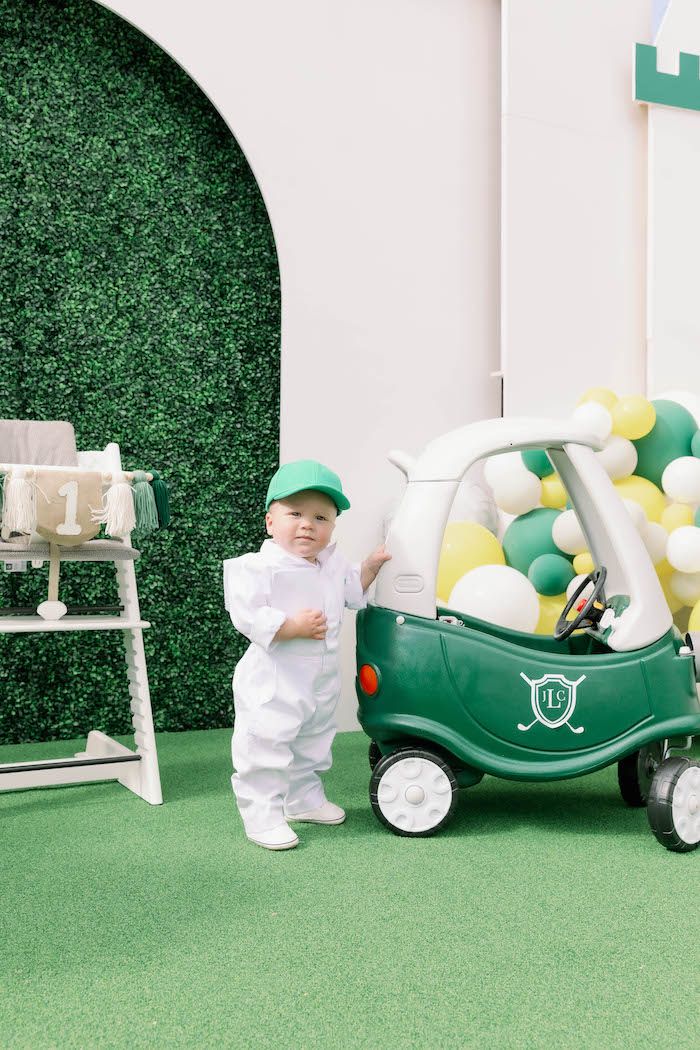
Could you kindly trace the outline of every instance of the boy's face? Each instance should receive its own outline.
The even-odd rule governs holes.
[[[323,493],[313,490],[306,490],[272,503],[266,515],[266,526],[268,535],[287,552],[314,562],[318,554],[330,543],[337,516],[337,509],[332,500]]]

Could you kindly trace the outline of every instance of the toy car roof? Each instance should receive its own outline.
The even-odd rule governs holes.
[[[469,467],[482,457],[534,447],[548,449],[553,464],[567,490],[596,563],[607,568],[606,595],[622,595],[629,599],[629,605],[616,619],[607,641],[610,648],[620,651],[639,649],[659,639],[672,625],[671,615],[645,546],[618,492],[593,453],[602,442],[575,421],[516,418],[482,421],[451,431],[429,443],[415,459],[402,452],[391,453],[389,459],[407,475],[407,484],[386,540],[392,559],[378,579],[374,602],[380,606],[424,617],[436,616],[436,580],[443,535],[457,487]]]
[[[529,448],[560,448],[569,443],[576,443],[598,450],[602,447],[600,440],[588,430],[574,421],[536,418],[500,418],[469,424],[451,431],[431,441],[415,459],[402,452],[394,451],[389,454],[389,459],[403,470],[411,481],[458,481],[472,463],[486,456]]]

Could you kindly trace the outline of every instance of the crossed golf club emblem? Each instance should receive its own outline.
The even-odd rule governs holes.
[[[518,723],[517,728],[521,731],[527,731],[538,722],[551,729],[555,729],[565,725],[576,735],[584,732],[584,726],[575,727],[571,725],[569,719],[573,714],[576,703],[576,688],[587,677],[583,675],[575,681],[570,681],[560,674],[548,674],[539,679],[531,680],[522,671],[520,676],[531,688],[531,705],[535,718],[529,725]]]

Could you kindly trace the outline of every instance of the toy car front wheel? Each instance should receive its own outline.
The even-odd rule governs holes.
[[[627,805],[633,807],[641,807],[647,804],[651,783],[657,768],[668,757],[668,743],[665,739],[652,743],[627,756],[618,762],[618,782],[621,795]]]
[[[374,769],[370,782],[370,802],[377,818],[398,836],[426,836],[434,834],[448,823],[454,812],[457,802],[458,785],[454,774],[447,763],[437,755],[421,748],[407,748],[381,758]]]
[[[661,763],[655,773],[650,787],[647,810],[650,826],[657,840],[667,849],[677,852],[687,852],[695,849],[700,843],[700,763],[681,757],[674,756]]]

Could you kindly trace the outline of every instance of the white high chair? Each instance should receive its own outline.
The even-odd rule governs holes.
[[[84,606],[52,619],[26,610],[0,609],[0,633],[9,634],[78,631],[120,631],[124,640],[127,675],[135,749],[131,750],[97,729],[88,734],[85,750],[67,758],[0,764],[0,791],[45,786],[115,780],[151,804],[162,804],[162,796],[142,631],[151,625],[141,618],[134,564],[140,553],[132,548],[130,535],[118,539],[90,539],[76,545],[60,547],[60,561],[111,562],[115,568],[120,610],[118,615],[110,615]],[[20,427],[39,427],[42,440],[31,448],[41,447],[41,468],[102,473],[107,480],[122,469],[119,446],[112,442],[101,451],[76,452],[50,444],[51,427],[63,429],[55,435],[65,438],[69,424],[33,423],[21,420]],[[8,571],[25,570],[29,563],[38,568],[56,547],[34,533],[30,536],[10,537],[0,542],[0,558]],[[5,421],[0,421],[0,470],[4,473],[36,470],[36,464],[17,462],[17,456],[27,451],[27,442],[12,442],[11,460],[4,461],[8,445],[2,440]],[[48,607],[58,596],[58,564],[54,557],[50,568]]]

